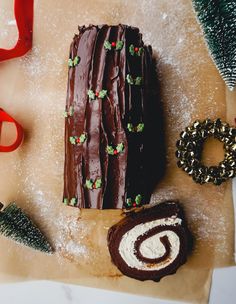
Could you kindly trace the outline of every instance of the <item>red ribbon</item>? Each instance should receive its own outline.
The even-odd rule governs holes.
[[[15,18],[18,30],[18,36],[19,34],[18,40],[15,46],[11,49],[6,49],[0,48],[0,61],[2,61],[22,56],[26,53],[32,48],[33,30],[33,8],[34,0],[15,0],[14,4],[14,8]],[[11,145],[7,146],[0,145],[0,152],[9,152],[13,151],[18,148],[22,141],[24,136],[23,129],[19,123],[2,109],[0,109],[0,134],[1,136],[2,124],[4,122],[9,122],[14,124],[16,128],[17,134],[15,142]]]
[[[26,53],[32,48],[33,28],[33,5],[34,1],[32,0],[15,0],[14,5],[14,9],[15,17],[18,29],[19,36],[16,45],[11,49],[4,49],[0,48],[0,61],[22,56]]]
[[[17,134],[16,139],[14,143],[8,146],[6,146],[0,145],[0,152],[10,152],[16,150],[19,146],[23,140],[24,134],[23,129],[19,123],[2,109],[0,107],[0,134],[1,136],[2,123],[5,122],[9,122],[14,124],[16,128]]]

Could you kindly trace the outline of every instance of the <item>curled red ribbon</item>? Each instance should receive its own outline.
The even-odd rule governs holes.
[[[1,136],[2,123],[5,122],[9,122],[14,124],[16,128],[16,132],[17,134],[16,139],[14,143],[8,146],[6,146],[0,145],[0,152],[11,152],[17,149],[20,145],[23,140],[24,134],[22,126],[13,118],[7,113],[2,109],[0,107],[0,134]]]
[[[18,36],[19,34],[18,40],[15,46],[11,49],[6,49],[0,48],[0,61],[2,61],[22,56],[26,53],[32,48],[33,28],[33,8],[34,0],[15,0],[14,4],[14,8],[15,18],[18,30]],[[14,124],[16,128],[16,133],[17,133],[15,142],[11,145],[7,146],[0,145],[0,152],[9,152],[13,151],[18,148],[21,143],[23,139],[24,134],[23,129],[19,123],[2,109],[0,109],[0,136],[2,129],[2,122],[9,122]]]
[[[15,46],[11,49],[4,49],[0,48],[0,61],[11,59],[13,58],[22,56],[26,53],[32,48],[33,28],[33,5],[34,1],[32,0],[15,0],[14,5],[14,9],[15,17],[19,35],[18,40]]]

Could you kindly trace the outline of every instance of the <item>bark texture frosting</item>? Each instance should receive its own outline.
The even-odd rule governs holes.
[[[64,203],[75,207],[104,209],[113,208],[129,208],[148,203],[154,186],[163,174],[164,166],[164,145],[162,127],[162,112],[158,95],[158,85],[156,79],[155,63],[152,54],[151,46],[144,46],[139,29],[124,25],[112,26],[104,25],[98,26],[79,27],[79,34],[75,36],[70,48],[69,68],[67,98],[65,116],[65,156],[64,179]]]
[[[189,231],[186,225],[183,213],[179,205],[175,202],[166,201],[153,207],[145,208],[143,210],[131,211],[124,219],[109,229],[108,236],[108,245],[111,257],[113,262],[124,275],[143,281],[146,280],[160,281],[161,277],[175,273],[180,266],[186,262],[187,254],[191,247],[191,239]]]

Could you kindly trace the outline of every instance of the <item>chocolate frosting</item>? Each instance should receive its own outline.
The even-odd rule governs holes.
[[[64,178],[64,198],[68,199],[75,198],[77,202],[73,205],[80,208],[93,208],[102,209],[126,207],[125,203],[127,198],[133,198],[141,193],[143,203],[148,204],[154,186],[164,173],[164,159],[163,128],[160,103],[158,95],[158,87],[156,82],[155,63],[152,57],[152,50],[150,46],[144,46],[139,29],[125,25],[111,26],[106,25],[98,26],[91,25],[87,27],[83,26],[79,28],[79,34],[75,36],[70,48],[70,58],[80,57],[80,62],[75,67],[69,68],[66,111],[72,106],[74,110],[73,115],[66,118],[65,123],[65,155]],[[108,145],[116,146],[120,143],[124,143],[124,151],[116,155],[109,155],[106,149]],[[86,180],[102,178],[102,187],[92,190],[85,187]],[[83,133],[87,134],[87,139],[82,145],[71,145],[70,136],[79,136]],[[122,41],[124,46],[119,50],[107,50],[104,46],[105,41],[113,42]],[[96,92],[107,89],[107,96],[103,98],[97,98],[91,101],[88,95],[88,90]],[[137,77],[143,77],[141,86],[128,84],[126,78],[127,74]],[[144,123],[144,132],[128,132],[127,123],[132,123],[135,127],[140,123]],[[131,44],[144,50],[141,56],[131,56],[128,48]]]

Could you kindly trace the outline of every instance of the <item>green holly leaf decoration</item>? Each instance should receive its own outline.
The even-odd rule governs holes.
[[[143,132],[144,128],[144,123],[140,123],[138,124],[136,130],[137,128],[137,132]]]
[[[80,138],[80,143],[84,143],[86,141],[87,137],[85,133],[82,133],[79,138]]]
[[[144,51],[143,47],[137,47],[137,48],[133,46],[135,45],[131,44],[129,47],[129,53],[133,56],[141,56]]]
[[[71,106],[69,108],[69,116],[73,116],[74,112],[74,108],[75,107]]]
[[[138,56],[141,56],[143,54],[144,50],[144,48],[142,47],[140,47],[138,52],[137,53]]]
[[[70,136],[70,138],[69,139],[71,144],[74,145],[78,145],[82,144],[86,141],[87,137],[86,133],[82,133],[79,137],[77,136]]]
[[[93,181],[91,179],[87,179],[86,182],[85,186],[86,184],[86,186],[89,190],[93,189]]]
[[[129,74],[127,74],[126,79],[128,83],[128,84],[132,85],[136,85],[138,86],[142,84],[142,77],[138,77],[134,78]]]
[[[142,197],[139,193],[135,198],[133,202],[132,198],[127,198],[126,202],[126,206],[129,207],[137,207],[141,205],[142,203]]]
[[[75,56],[75,58],[73,59],[70,58],[68,61],[68,66],[70,67],[74,67],[79,64],[80,60],[80,57],[79,56]]]
[[[129,74],[127,74],[126,79],[128,83],[128,84],[133,85],[134,83],[134,81],[131,75]]]
[[[95,100],[95,94],[92,90],[88,90],[87,94],[91,100]]]
[[[71,106],[69,107],[69,111],[65,110],[64,113],[64,117],[67,118],[69,116],[73,116],[74,112],[74,108],[75,107]]]
[[[88,94],[87,92],[88,95],[91,100],[95,100],[96,98],[97,97],[102,99],[106,97],[107,95],[107,90],[102,90],[98,93],[94,94],[96,93],[92,90],[88,90]]]
[[[116,148],[117,152],[120,153],[124,151],[124,144],[123,143],[119,143]]]
[[[142,84],[142,77],[136,77],[135,81],[135,85],[139,86],[140,85]]]
[[[78,198],[73,197],[72,199],[71,197],[70,204],[71,206],[75,206],[76,205],[78,200],[76,199]]]
[[[128,207],[132,206],[132,202],[131,198],[127,198],[126,203]]]
[[[129,132],[136,132],[138,133],[143,132],[144,128],[144,123],[139,123],[135,128],[132,123],[128,123],[127,126],[127,128]]]
[[[135,201],[137,205],[141,204],[142,198],[143,197],[139,194],[135,197]]]
[[[132,43],[129,47],[129,52],[133,57],[135,55],[134,46]]]
[[[115,148],[109,145],[107,146],[106,150],[109,155],[118,155],[116,154],[120,153],[124,151],[124,145],[123,143],[119,143]]]
[[[98,178],[95,183],[95,188],[97,189],[102,187],[102,179],[100,178]]]
[[[112,146],[108,145],[106,149],[106,150],[109,155],[113,155],[114,153],[114,148]]]
[[[128,123],[127,126],[128,131],[130,132],[134,132],[134,128],[132,123]]]
[[[70,58],[68,61],[68,65],[69,67],[73,67],[73,60]]]
[[[74,136],[70,136],[69,139],[70,143],[74,145],[76,144],[76,137]]]
[[[72,145],[78,145],[82,144],[86,141],[87,137],[86,133],[82,133],[79,137],[77,136],[71,136],[70,135],[69,140]]]
[[[231,91],[236,85],[236,0],[193,0],[193,6],[194,8],[204,34],[205,40],[209,50],[212,58],[218,69],[223,79]]]
[[[107,90],[102,90],[99,92],[99,96],[98,97],[103,99],[103,98],[107,96]]]
[[[121,50],[123,48],[124,42],[122,41],[117,41],[116,46],[116,50]]]
[[[112,46],[111,48],[111,43],[109,41],[105,41],[104,46],[105,49],[107,50],[111,50]]]
[[[102,180],[101,178],[97,178],[94,182],[93,179],[87,179],[86,181],[86,185],[85,183],[86,188],[90,189],[88,190],[98,189],[102,187]]]
[[[69,202],[68,198],[64,198],[63,201],[64,204],[67,205],[69,204]]]
[[[73,61],[73,65],[75,66],[79,64],[80,60],[80,57],[76,56]]]

